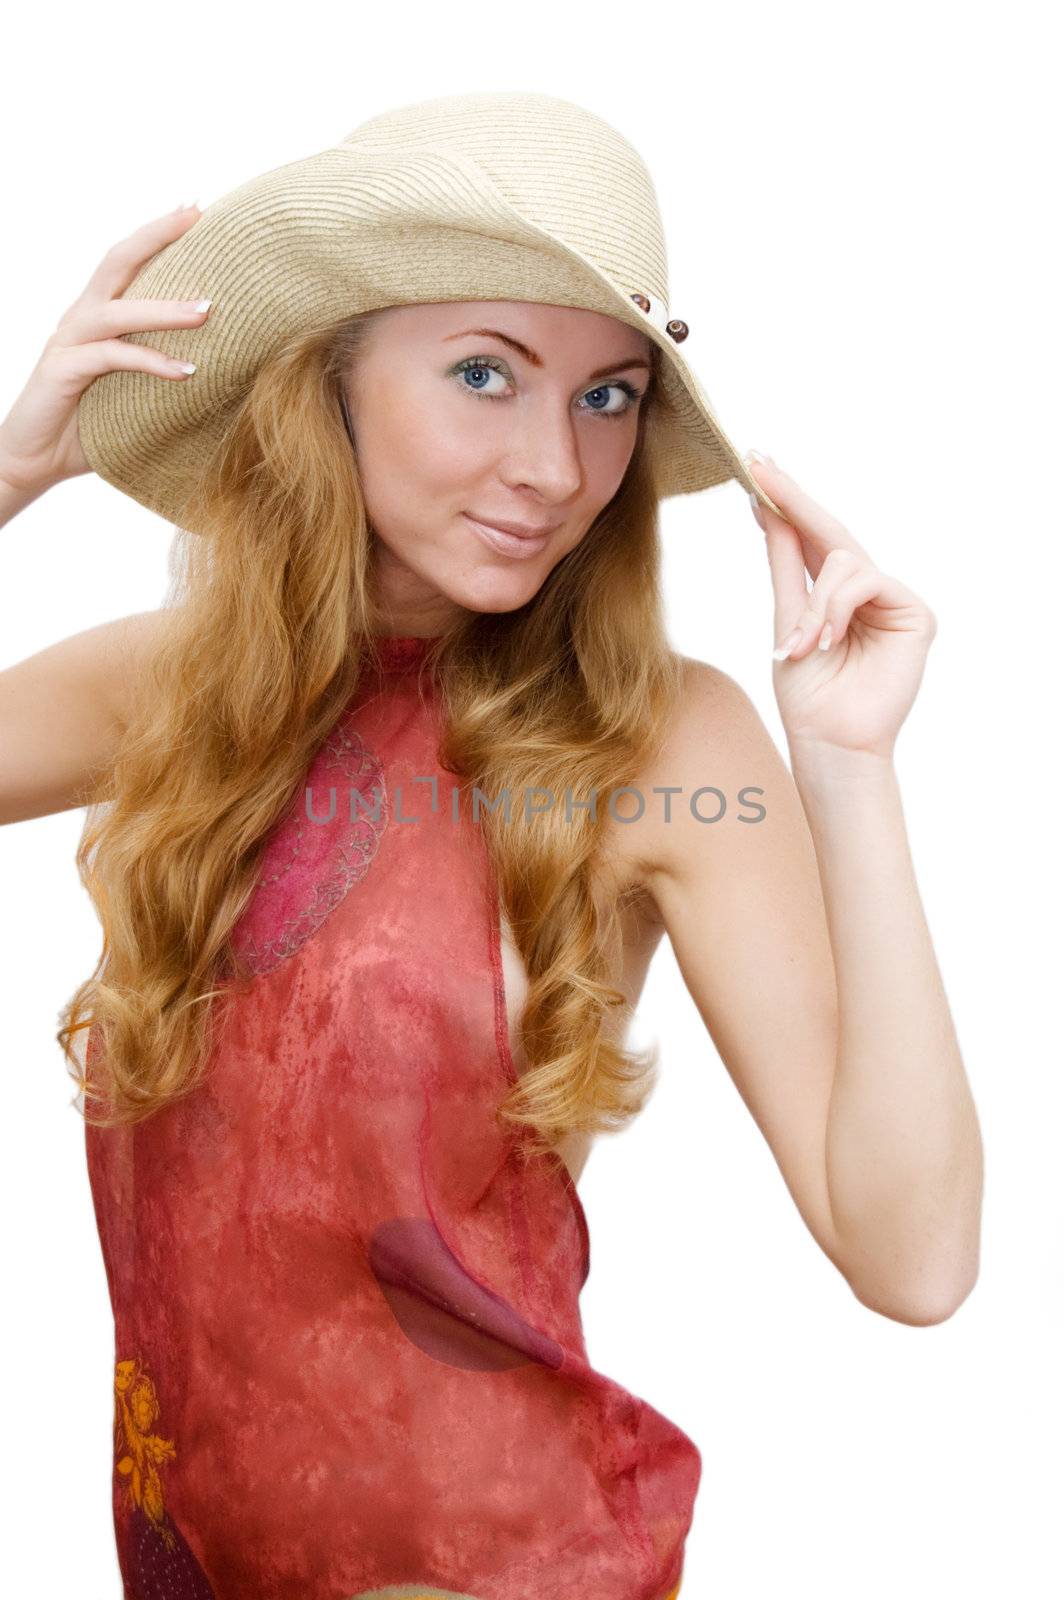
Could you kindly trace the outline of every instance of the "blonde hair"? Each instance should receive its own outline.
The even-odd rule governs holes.
[[[112,767],[95,790],[76,859],[104,935],[98,965],[61,1012],[58,1038],[84,1101],[85,1121],[101,1128],[139,1121],[196,1087],[207,1067],[219,973],[240,969],[228,937],[254,890],[264,843],[356,689],[378,625],[370,582],[372,535],[342,408],[343,385],[373,319],[372,313],[292,338],[257,374],[182,516],[175,545],[166,627]],[[661,607],[658,502],[645,473],[642,443],[647,405],[657,403],[652,382],[631,463],[617,494],[531,600],[515,612],[465,617],[428,651],[443,709],[440,757],[445,767],[487,795],[538,789],[597,797],[595,808],[504,818],[486,806],[480,818],[504,908],[530,983],[520,1028],[527,1069],[499,1107],[499,1116],[526,1126],[531,1154],[575,1131],[614,1132],[641,1109],[653,1084],[656,1050],[634,1054],[604,1036],[606,1012],[627,1002],[610,978],[620,907],[597,893],[609,791],[632,783],[659,738],[679,687],[680,663],[665,641]],[[84,1028],[102,1041],[103,1080],[86,1073],[71,1043]],[[89,1100],[106,1107],[106,1115],[89,1115]]]

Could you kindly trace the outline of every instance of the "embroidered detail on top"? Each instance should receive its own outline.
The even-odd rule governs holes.
[[[114,1379],[116,1470],[125,1479],[129,1502],[148,1516],[169,1548],[174,1548],[174,1536],[166,1523],[160,1464],[175,1457],[175,1444],[152,1431],[160,1409],[152,1377],[135,1357],[116,1362]]]
[[[124,1482],[130,1515],[125,1558],[132,1577],[132,1592],[141,1600],[215,1600],[213,1590],[182,1532],[165,1508],[160,1466],[176,1457],[174,1441],[152,1431],[160,1410],[154,1383],[143,1362],[135,1357],[115,1362],[115,1470]]]
[[[311,763],[306,786],[277,826],[266,846],[256,887],[230,938],[235,952],[256,975],[273,969],[302,946],[368,870],[387,822],[388,807],[382,765],[357,732],[340,722]],[[329,796],[327,816],[319,816],[325,809],[324,794]]]

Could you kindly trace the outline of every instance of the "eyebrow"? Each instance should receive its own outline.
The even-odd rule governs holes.
[[[543,367],[542,358],[533,350],[516,339],[498,329],[486,328],[473,328],[462,332],[446,336],[444,341],[471,336],[488,337],[499,340],[516,351],[534,367]],[[629,360],[622,360],[596,370],[589,375],[589,382],[616,372],[638,367],[650,372],[650,364],[642,358],[634,358]]]

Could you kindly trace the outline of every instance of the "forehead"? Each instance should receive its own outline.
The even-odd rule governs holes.
[[[537,353],[559,357],[574,350],[582,359],[589,351],[602,354],[602,359],[651,358],[652,342],[638,329],[605,314],[581,308],[514,300],[474,300],[457,302],[439,302],[389,307],[379,315],[379,325],[384,336],[444,342],[468,332],[474,338],[488,329],[504,334]]]

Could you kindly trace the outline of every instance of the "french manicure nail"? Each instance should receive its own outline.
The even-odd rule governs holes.
[[[777,660],[785,659],[801,638],[801,627],[796,627],[786,639],[782,645],[773,651],[773,658]]]

